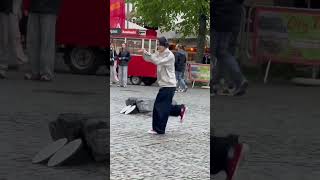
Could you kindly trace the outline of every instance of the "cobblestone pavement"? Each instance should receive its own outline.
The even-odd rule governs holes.
[[[210,104],[209,91],[202,89],[191,89],[185,94],[176,94],[174,99],[180,104],[183,103],[189,107],[189,112],[184,123],[180,124],[179,120],[176,116],[169,119],[167,127],[166,135],[157,136],[146,133],[151,127],[152,117],[143,114],[131,115],[125,115],[118,113],[125,105],[125,100],[129,97],[142,97],[155,98],[158,91],[158,87],[137,86],[129,86],[128,88],[122,89],[115,87],[111,87],[110,93],[111,99],[111,166],[111,180],[119,179],[124,180],[142,179],[149,180],[174,180],[197,179],[201,180],[210,179],[209,174],[209,138]]]
[[[107,92],[105,84],[105,77],[89,76],[82,76],[63,74],[58,74],[56,80],[51,83],[23,81],[23,73],[15,72],[9,72],[9,80],[0,80],[0,100],[1,104],[0,113],[0,125],[1,129],[0,134],[0,179],[13,180],[86,180],[90,179],[106,180],[106,168],[105,164],[88,163],[77,166],[67,166],[56,168],[50,168],[44,165],[31,164],[31,160],[36,153],[42,148],[51,142],[48,126],[48,122],[57,118],[59,113],[74,112],[105,114],[107,103],[106,98]]]
[[[320,104],[320,88],[312,87],[300,87],[289,84],[282,85],[276,84],[269,84],[267,85],[251,85],[248,95],[241,97],[220,97],[214,98],[212,109],[213,125],[217,135],[224,135],[228,133],[233,133],[240,134],[242,140],[247,142],[250,146],[250,152],[247,163],[239,170],[239,180],[309,180],[320,179],[320,138],[319,134]],[[222,180],[224,175],[220,174],[217,180]]]

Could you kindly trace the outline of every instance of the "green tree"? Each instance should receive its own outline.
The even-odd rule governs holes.
[[[208,33],[209,21],[209,0],[151,0],[127,0],[128,3],[132,3],[136,10],[136,14],[134,15],[138,18],[141,18],[145,25],[152,27],[160,27],[164,31],[175,31],[182,34],[183,37],[190,36],[197,36],[197,50],[196,61],[201,62],[205,49],[205,40]],[[181,22],[175,23],[178,19],[179,15],[182,20]]]

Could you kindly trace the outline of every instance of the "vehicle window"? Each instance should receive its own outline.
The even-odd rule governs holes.
[[[151,53],[155,53],[157,49],[156,50],[157,46],[156,48],[157,40],[152,40],[151,43]]]
[[[128,37],[127,41],[127,45],[128,51],[132,54],[141,54],[137,51],[140,50],[142,47],[142,39],[129,39]]]
[[[121,47],[124,42],[125,44],[125,39],[123,38],[116,38],[111,41],[113,42],[117,53],[119,53]]]
[[[145,39],[144,42],[144,50],[145,48],[148,52],[149,50],[149,46],[150,42],[149,44],[149,39]]]

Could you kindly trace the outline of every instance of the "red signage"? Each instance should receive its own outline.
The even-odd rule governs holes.
[[[135,35],[139,34],[138,30],[122,30],[122,34],[126,34]]]
[[[125,18],[126,20],[125,11],[125,0],[110,0],[110,28],[124,28],[125,26]]]

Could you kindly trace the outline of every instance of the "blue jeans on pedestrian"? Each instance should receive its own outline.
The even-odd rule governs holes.
[[[238,88],[245,79],[240,69],[240,67],[235,57],[230,50],[232,48],[229,46],[233,44],[230,42],[236,40],[233,38],[234,34],[233,32],[214,32],[214,41],[215,39],[214,48],[215,54],[217,59],[217,63],[215,69],[214,67],[213,76],[213,85],[219,84],[220,79],[224,78],[226,72],[230,73],[230,77],[231,79]]]
[[[187,86],[184,79],[184,72],[175,71],[176,78],[177,82],[177,88],[183,89],[183,90],[187,89]]]

